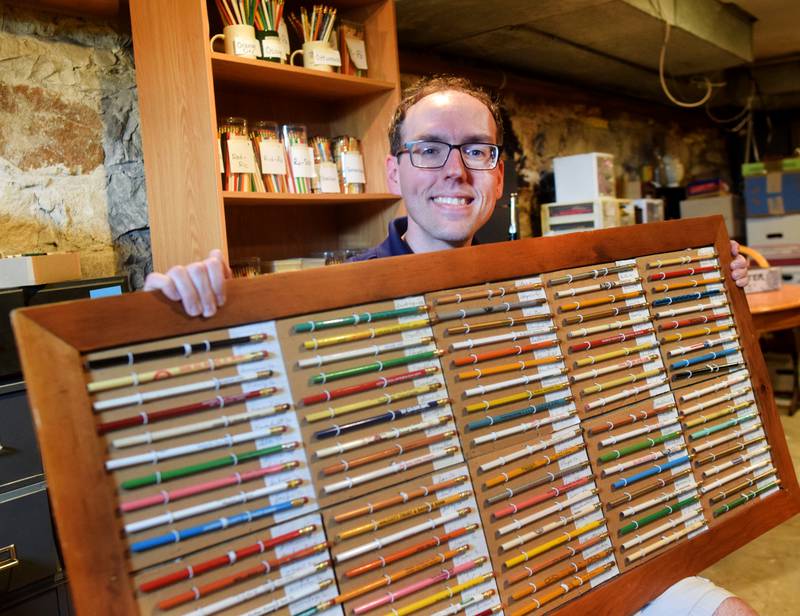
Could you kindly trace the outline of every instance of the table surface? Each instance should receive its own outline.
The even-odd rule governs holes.
[[[800,285],[790,284],[784,284],[779,290],[767,292],[746,295],[751,314],[759,314],[800,308]]]
[[[747,299],[757,334],[763,334],[769,332],[800,327],[800,285],[784,284],[780,290],[747,295]]]

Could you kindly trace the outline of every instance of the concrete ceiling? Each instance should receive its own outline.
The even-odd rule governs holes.
[[[396,0],[400,48],[459,58],[510,69],[523,74],[548,77],[559,81],[611,90],[651,100],[665,101],[658,80],[658,59],[664,39],[665,19],[672,24],[666,56],[667,73],[674,77],[719,74],[734,67],[751,66],[754,60],[800,55],[800,0],[738,0],[731,2],[715,0],[454,0]],[[685,98],[696,99],[703,89],[697,89],[687,81],[678,89]],[[800,81],[791,87],[800,94]]]

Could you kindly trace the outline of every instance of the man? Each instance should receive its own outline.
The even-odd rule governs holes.
[[[358,260],[427,252],[471,245],[476,232],[488,221],[503,190],[503,162],[499,156],[503,127],[498,107],[487,94],[462,78],[439,77],[418,82],[407,91],[396,112],[389,130],[391,153],[385,160],[388,185],[391,191],[403,197],[409,216],[391,221],[387,240],[360,256]],[[212,316],[225,300],[225,281],[232,275],[219,250],[212,250],[207,259],[184,266],[174,266],[166,274],[150,273],[145,282],[145,290],[160,290],[172,301],[182,301],[185,311],[192,316]],[[731,276],[739,287],[747,285],[747,262],[738,252],[738,244],[731,242],[732,255]]]
[[[409,216],[391,221],[387,239],[361,256],[360,260],[470,246],[475,234],[490,218],[503,187],[503,162],[500,158],[502,123],[497,105],[482,91],[460,78],[443,77],[420,81],[407,91],[395,114],[389,132],[391,153],[385,160],[389,189],[403,197]],[[182,301],[186,312],[193,316],[212,316],[225,300],[225,280],[232,275],[219,250],[213,250],[205,261],[171,268],[166,274],[153,273],[146,279],[145,290],[160,290],[173,301]],[[639,616],[679,615],[749,616],[755,614],[744,602],[701,578],[687,578],[669,589],[641,612]],[[731,275],[739,287],[747,284],[747,263],[738,253],[738,244],[731,242],[733,259]]]

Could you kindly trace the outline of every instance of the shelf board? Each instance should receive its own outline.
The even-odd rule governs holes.
[[[277,193],[262,193],[223,191],[223,198],[225,205],[238,206],[301,206],[305,207],[324,206],[338,204],[357,204],[374,203],[378,207],[385,207],[398,201],[400,196],[389,193],[339,194],[299,194]]]
[[[269,88],[271,92],[290,93],[301,93],[306,97],[321,98],[325,100],[337,100],[354,98],[367,95],[390,92],[396,88],[393,82],[346,75],[316,71],[289,65],[237,57],[226,53],[212,52],[211,57],[213,78],[216,83],[239,86]]]

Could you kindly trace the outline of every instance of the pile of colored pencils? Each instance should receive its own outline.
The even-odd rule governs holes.
[[[255,16],[258,0],[215,0],[216,5],[225,26],[232,25],[254,25]]]
[[[281,22],[284,6],[284,0],[260,0],[257,7],[255,17],[255,21],[254,25],[257,30],[268,31],[277,31]]]
[[[289,15],[287,19],[301,40],[305,42],[314,41],[328,41],[332,32],[337,9],[323,5],[314,5],[310,17],[304,7],[301,7],[301,13],[299,18],[294,14]]]

